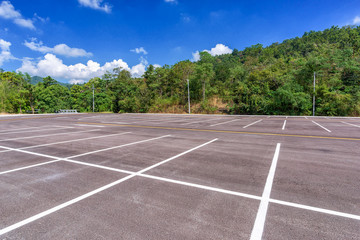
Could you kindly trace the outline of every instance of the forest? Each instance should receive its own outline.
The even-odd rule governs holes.
[[[145,113],[187,113],[188,105],[187,79],[189,84],[192,113],[209,113],[283,115],[312,115],[312,98],[314,94],[316,98],[316,116],[360,116],[360,26],[334,27],[325,30],[305,32],[304,36],[286,40],[281,43],[274,43],[266,47],[259,44],[240,50],[234,49],[231,54],[212,56],[206,51],[200,53],[200,60],[196,62],[185,60],[171,66],[167,65],[156,68],[150,64],[141,78],[132,78],[128,71],[118,68],[100,77],[90,79],[87,83],[80,85],[71,85],[61,84],[50,76],[43,78],[33,77],[26,73],[0,71],[0,113],[52,113],[62,109],[76,109],[80,112],[92,112],[93,85],[95,90],[95,112],[105,112],[124,113],[128,112]],[[313,87],[314,71],[316,75],[316,86],[315,93]]]

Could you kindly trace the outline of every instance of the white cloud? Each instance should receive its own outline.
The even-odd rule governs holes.
[[[145,73],[147,65],[148,65],[148,61],[143,57],[140,57],[140,63],[132,67],[130,71],[133,77],[140,77]]]
[[[53,47],[54,48],[48,47],[43,45],[43,42],[39,41],[38,42],[36,38],[32,38],[30,42],[26,41],[25,40],[24,45],[31,49],[31,50],[36,51],[43,53],[52,53],[64,56],[71,57],[88,57],[92,56],[92,52],[87,52],[83,49],[77,48],[72,48],[68,46],[65,44],[59,44]]]
[[[14,23],[15,23],[20,26],[31,29],[35,29],[35,25],[34,27],[32,20],[28,19],[18,18],[16,19],[14,19]]]
[[[80,63],[72,65],[65,65],[62,60],[58,58],[53,54],[47,53],[44,58],[39,61],[34,61],[31,59],[24,59],[21,67],[16,71],[26,72],[31,75],[35,75],[43,77],[50,76],[54,78],[67,79],[73,82],[82,80],[86,79],[86,80],[90,79],[94,77],[100,77],[107,72],[119,67],[130,72],[133,77],[140,77],[145,71],[146,65],[148,64],[145,59],[141,59],[141,62],[131,68],[129,68],[128,64],[121,59],[115,60],[111,62],[107,62],[102,66],[98,63],[90,60],[85,64]]]
[[[212,50],[202,50],[209,53],[213,56],[223,55],[224,54],[228,54],[232,53],[233,50],[223,44],[218,44],[213,48],[210,49]],[[192,61],[196,61],[195,62],[200,60],[200,53],[201,52],[197,51],[193,53],[192,52],[193,59],[192,57]]]
[[[74,85],[79,84],[83,84],[87,81],[79,79],[72,79],[68,82],[71,84],[76,84]]]
[[[157,64],[153,64],[153,66],[156,70],[156,68],[161,68],[161,65]]]
[[[11,43],[6,41],[2,39],[0,39],[0,66],[2,66],[4,62],[9,60],[11,59],[15,59],[12,55],[10,51],[10,49]]]
[[[212,47],[210,51],[206,50],[204,50],[208,52],[213,56],[221,55],[225,54],[229,54],[232,53],[233,50],[226,46],[222,44],[217,44],[213,49]]]
[[[360,24],[360,17],[358,16],[356,16],[353,20],[353,24],[356,25]]]
[[[138,54],[143,53],[145,55],[147,55],[149,53],[142,47],[138,48],[132,49],[129,51],[134,52]]]
[[[131,72],[130,70],[132,76],[135,77],[140,77],[145,73],[146,69],[146,65],[142,64],[144,63],[140,63],[136,65],[131,68]]]
[[[20,12],[16,10],[15,10],[14,6],[9,2],[11,1],[3,1],[0,5],[0,17],[11,20],[13,20],[14,23],[22,27],[28,28],[34,30],[35,30],[35,27],[32,20],[23,18]]]
[[[200,52],[198,51],[194,52],[196,53],[192,53],[193,58],[192,59],[191,61],[196,62],[200,60]]]
[[[167,3],[172,3],[176,4],[177,2],[177,0],[163,0]]]
[[[79,3],[83,6],[92,8],[92,9],[104,11],[104,12],[109,13],[111,12],[111,6],[107,3],[102,4],[103,0],[78,0]]]
[[[3,1],[0,5],[0,16],[6,19],[10,19],[21,18],[21,14],[17,11],[15,10],[13,5],[8,1]]]

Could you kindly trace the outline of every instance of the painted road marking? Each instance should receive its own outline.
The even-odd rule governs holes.
[[[58,160],[54,160],[41,163],[27,166],[19,168],[14,169],[1,172],[0,171],[0,175],[7,174],[13,172],[19,171],[31,168],[36,167],[43,165],[49,164],[61,161],[61,159],[56,159]],[[7,150],[10,151],[16,151],[14,150]]]
[[[8,132],[4,133],[0,133],[0,135],[12,134],[19,133],[37,132],[42,131],[55,131],[61,129],[66,129],[69,127],[64,127],[54,126],[57,128],[51,127],[53,128],[44,128],[35,130],[23,131]]]
[[[325,130],[329,132],[332,132],[330,130],[324,127],[318,123],[314,121],[312,121],[312,122]]]
[[[84,132],[99,131],[96,129],[92,130],[83,131],[71,132],[61,133],[53,134],[39,135],[35,136],[23,137],[18,138],[4,139],[0,140],[0,142],[7,141],[19,140],[24,139],[28,139],[42,137],[56,136],[58,135],[71,134],[82,133]]]
[[[89,125],[81,124],[74,124],[77,126],[81,126],[90,127]],[[103,127],[105,126],[97,125],[95,126],[98,127]]]
[[[264,119],[259,119],[261,120],[256,121],[245,126],[242,128],[246,128],[255,124],[262,121]]]
[[[7,132],[16,131],[23,130],[34,129],[43,128],[43,126],[39,127],[30,127],[24,128],[10,129],[2,131],[0,131],[0,133]]]
[[[232,122],[237,121],[240,119],[236,119],[232,120],[224,122],[218,123],[211,125],[210,124],[211,127],[219,125],[226,124]]]
[[[257,200],[261,200],[262,197],[254,195],[233,191],[218,188],[197,184],[176,180],[165,178],[144,174],[137,174],[137,176],[142,177],[154,179],[156,180],[168,182],[181,185],[193,187],[202,189],[212,191],[248,198]],[[289,202],[273,199],[269,199],[269,202],[291,207],[308,210],[327,214],[337,216],[358,220],[360,220],[360,216],[358,215],[351,214],[320,208]],[[112,171],[125,173],[130,174],[136,174],[136,172],[109,167],[93,164],[83,162],[79,161],[66,159],[61,159],[64,161],[93,167],[100,168]],[[53,156],[47,156],[50,158],[58,158]],[[50,162],[54,162],[57,160],[55,160]],[[16,151],[16,149],[13,150]],[[31,152],[28,153],[31,154]]]
[[[106,121],[108,122],[103,121],[100,123],[108,123],[112,124],[110,123],[121,124],[132,124],[137,122],[128,123],[124,122],[112,122]]]
[[[284,130],[286,125],[287,120],[284,120],[284,123],[282,127],[282,130]]]
[[[63,160],[64,161],[68,161],[69,159],[91,154],[104,151],[111,150],[116,148],[120,148],[133,145],[150,141],[159,139],[165,137],[169,136],[171,135],[167,135],[161,137],[153,138],[130,143],[117,146],[109,148],[99,150],[85,153],[84,154],[69,156],[71,157],[63,158],[57,157],[45,154],[42,154],[34,152],[27,151],[25,150],[12,148],[8,147],[4,147],[0,146],[0,147],[11,151],[15,151],[25,153],[27,154],[39,156],[47,158],[55,159],[57,161],[50,161],[32,165],[15,169],[9,170],[2,172],[0,172],[0,175],[5,174],[11,172],[19,171],[21,170],[39,166],[52,163],[54,162]]]
[[[331,215],[343,217],[358,220],[360,220],[360,216],[358,215],[350,214],[336,211],[320,208],[310,206],[294,203],[278,200],[274,199],[270,199],[270,202],[286,206],[308,210],[316,212],[323,213]]]
[[[270,196],[271,192],[277,164],[281,145],[279,142],[276,147],[275,153],[272,162],[266,182],[262,196],[258,211],[256,218],[251,235],[251,240],[261,240],[265,223]]]
[[[203,185],[176,180],[160,177],[151,175],[143,174],[138,174],[138,176],[157,180],[165,182],[168,182],[181,185],[197,188],[207,190],[221,193],[238,196],[248,198],[250,199],[261,200],[261,198],[262,197],[249,194],[239,192],[213,187]]]
[[[0,121],[17,121],[33,119],[44,119],[51,118],[56,119],[54,118],[58,117],[53,114],[41,114],[44,116],[34,117],[23,117],[8,119],[0,119]],[[76,114],[67,114],[68,116],[74,115]],[[83,113],[79,113],[76,115],[81,114]],[[14,117],[16,117],[15,115]]]
[[[121,145],[120,146],[116,146],[103,149],[93,151],[85,153],[72,156],[66,158],[74,158],[83,156],[87,155],[101,152],[115,149],[120,148],[126,146],[130,146],[135,144],[142,143],[159,139],[171,136],[172,135],[164,135],[164,136],[148,139],[135,142]]]
[[[91,137],[86,138],[76,139],[65,141],[51,143],[36,145],[26,147],[18,148],[19,149],[24,150],[22,149],[27,149],[32,148],[41,147],[53,145],[67,143],[79,141],[95,139],[101,138],[114,136],[126,134],[132,132],[124,132],[122,133],[106,135]],[[0,153],[4,152],[8,152],[13,150],[3,150],[5,151],[0,151]],[[95,130],[93,130],[88,131],[91,132]],[[96,130],[94,131],[98,131],[100,130]]]
[[[347,124],[351,126],[359,127],[360,129],[360,125],[357,125],[345,122],[343,122],[341,123]]]
[[[213,140],[198,146],[179,154],[175,156],[148,167],[144,169],[132,174],[118,180],[109,184],[94,190],[64,203],[45,211],[19,222],[9,226],[0,230],[0,235],[2,235],[6,233],[16,229],[41,218],[73,204],[89,197],[98,193],[130,179],[144,172],[154,168],[160,165],[175,159],[186,154],[204,146],[205,146],[217,140],[218,139],[213,139]]]
[[[191,122],[180,124],[181,125],[186,125],[198,123],[207,122],[217,120],[221,120],[224,118],[214,118],[216,119],[212,119],[201,121]]]
[[[291,137],[305,138],[324,139],[341,140],[356,141],[360,141],[360,138],[335,137],[327,136],[320,136],[304,135],[286,134],[274,133],[252,132],[246,132],[234,131],[226,130],[204,129],[193,129],[189,128],[167,127],[156,126],[134,125],[127,125],[107,124],[103,124],[101,125],[118,126],[135,128],[156,129],[172,130],[183,131],[206,132],[221,133],[244,134],[253,135],[274,136]],[[81,122],[84,124],[95,125],[101,123],[87,122]]]

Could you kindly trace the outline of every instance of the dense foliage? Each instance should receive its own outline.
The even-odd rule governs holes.
[[[142,78],[131,78],[129,71],[118,69],[99,78],[94,78],[85,84],[68,87],[60,85],[49,76],[36,84],[31,84],[31,77],[27,74],[8,72],[0,72],[0,111],[16,113],[38,109],[42,112],[53,112],[60,109],[76,109],[80,111],[92,111],[92,86],[95,85],[95,111],[130,112],[173,112],[182,113],[187,111],[187,79],[189,79],[192,108],[193,113],[213,113],[221,111],[236,114],[273,114],[310,115],[312,110],[313,82],[313,75],[316,71],[316,115],[347,115],[356,116],[360,115],[360,27],[347,26],[342,28],[334,27],[322,31],[305,33],[302,37],[286,40],[282,43],[275,43],[265,48],[259,44],[246,48],[242,51],[234,49],[232,53],[213,57],[207,52],[200,53],[200,60],[196,62],[182,61],[172,66],[167,65],[157,68],[150,65]]]

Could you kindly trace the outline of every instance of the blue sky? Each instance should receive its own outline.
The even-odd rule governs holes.
[[[201,1],[191,0],[64,0],[60,1],[38,0],[0,0],[0,68],[10,71],[21,71],[44,77],[50,75],[60,81],[73,83],[85,81],[92,77],[100,76],[106,71],[119,66],[129,70],[133,76],[140,76],[149,64],[163,65],[167,64],[171,65],[185,59],[196,60],[196,51],[208,50],[213,55],[231,52],[235,48],[242,50],[246,47],[259,43],[265,45],[302,35],[309,30],[321,30],[334,26],[360,24],[360,1],[307,0],[299,1],[255,1],[205,0]]]

